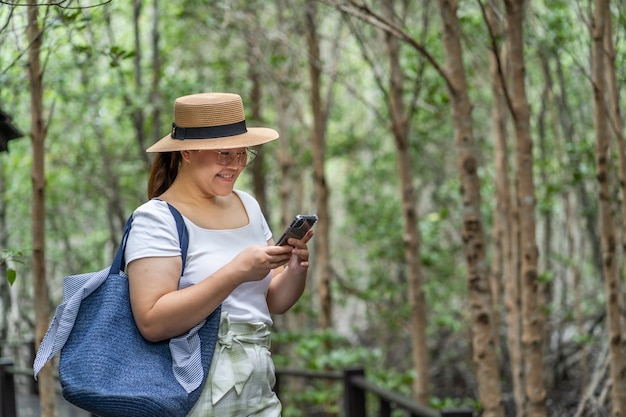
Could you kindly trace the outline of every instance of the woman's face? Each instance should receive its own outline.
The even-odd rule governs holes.
[[[191,178],[195,186],[207,195],[224,196],[229,194],[233,191],[234,185],[238,177],[245,167],[246,161],[246,148],[236,148],[234,149],[190,151],[184,151],[182,156],[190,171]]]

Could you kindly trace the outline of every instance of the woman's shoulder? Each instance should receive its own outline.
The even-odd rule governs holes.
[[[245,191],[239,190],[233,190],[240,199],[246,208],[260,208],[260,206],[257,200],[249,193]]]
[[[140,214],[149,213],[154,214],[169,213],[168,204],[164,200],[154,199],[150,199],[139,206],[135,209],[134,214]]]
[[[136,259],[148,257],[171,256],[176,256],[180,254],[180,247],[176,225],[176,221],[170,211],[166,202],[161,200],[149,200],[138,207],[134,210],[132,223],[126,247],[126,259],[128,263]]]
[[[162,200],[156,199],[151,199],[136,208],[133,214],[133,226],[137,223],[141,224],[145,223],[162,226],[167,229],[171,229],[170,225],[175,224],[175,220],[171,212],[168,207],[168,203]]]

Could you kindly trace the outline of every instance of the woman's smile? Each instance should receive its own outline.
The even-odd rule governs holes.
[[[231,173],[218,173],[217,176],[218,177],[226,181],[230,181],[228,182],[234,181],[237,177],[235,174]]]

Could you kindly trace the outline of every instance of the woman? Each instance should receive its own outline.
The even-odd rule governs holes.
[[[289,246],[275,246],[271,232],[256,200],[248,194],[234,189],[235,181],[256,154],[250,147],[278,139],[277,131],[266,128],[246,128],[242,99],[236,94],[208,93],[179,97],[175,103],[175,120],[172,132],[149,148],[147,152],[158,152],[151,171],[148,189],[150,200],[135,211],[125,254],[127,262],[132,310],[139,330],[147,340],[160,341],[180,335],[207,318],[221,303],[222,313],[218,342],[205,388],[190,416],[279,416],[282,406],[272,390],[275,381],[274,368],[269,351],[269,327],[272,323],[270,315],[283,313],[295,304],[304,291],[309,265],[307,243],[314,234],[311,230],[300,240],[290,238]],[[166,203],[175,207],[183,215],[189,236],[189,246],[184,276],[196,285],[179,290],[178,285],[182,263],[175,223]]]

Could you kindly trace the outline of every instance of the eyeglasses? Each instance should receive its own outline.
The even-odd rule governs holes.
[[[246,150],[242,152],[223,151],[213,150],[212,151],[218,153],[217,160],[217,164],[225,166],[229,165],[236,159],[239,166],[246,166],[252,163],[255,158],[256,158],[258,151],[250,148],[246,148]]]

